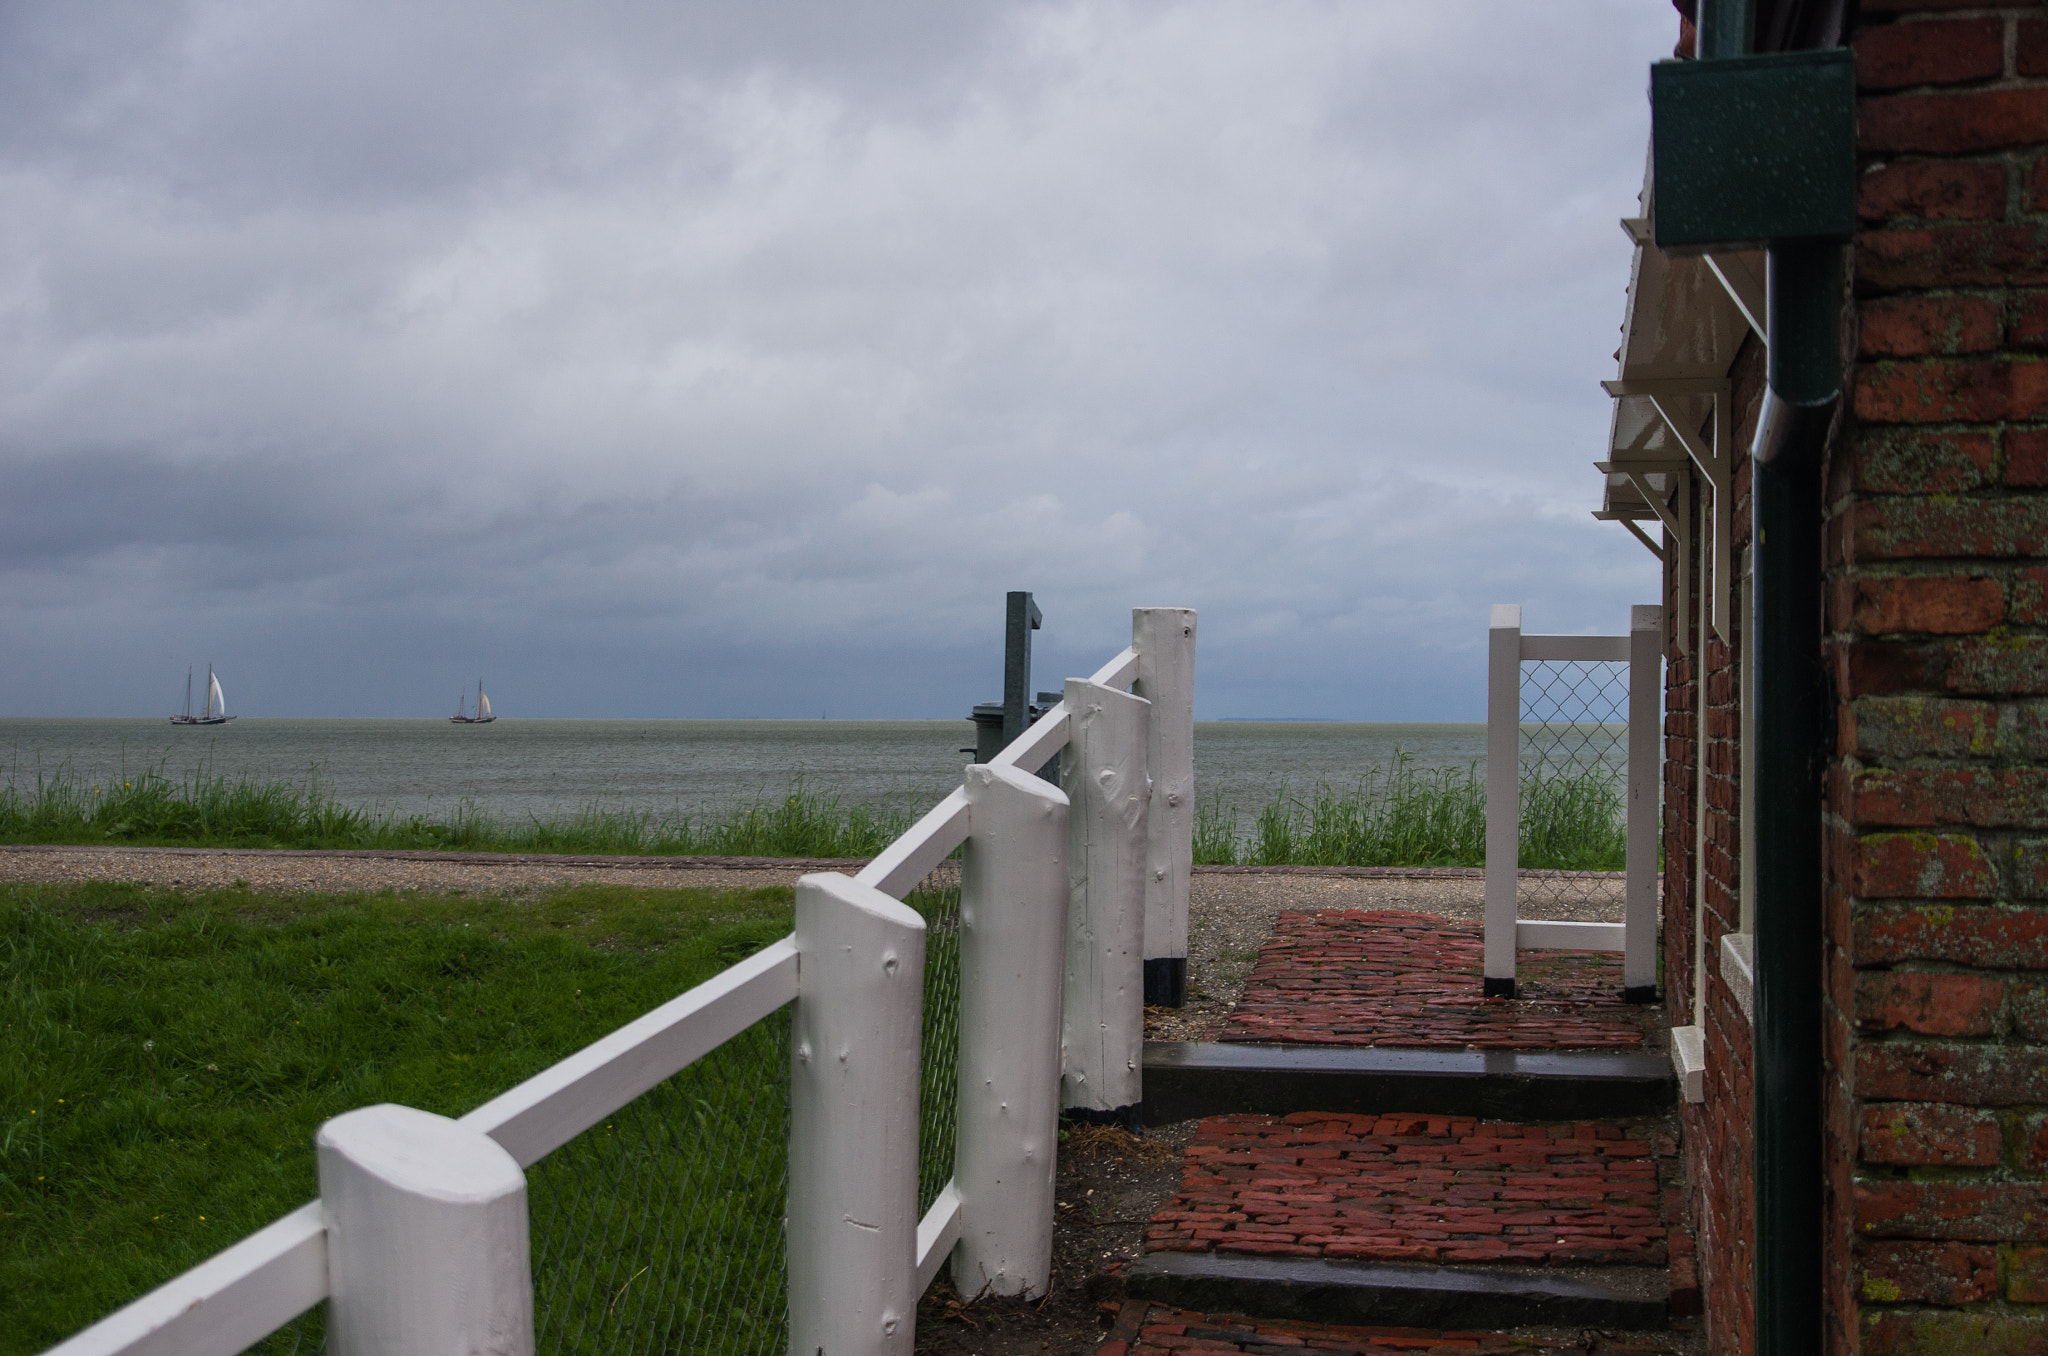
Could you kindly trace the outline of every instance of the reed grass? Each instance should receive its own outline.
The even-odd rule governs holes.
[[[337,802],[313,778],[301,783],[195,774],[182,782],[153,769],[117,781],[91,782],[63,773],[0,785],[0,842],[280,848],[436,849],[525,853],[859,858],[873,856],[911,825],[908,811],[865,804],[845,805],[796,781],[785,795],[742,803],[714,815],[661,814],[590,805],[563,819],[506,822],[463,804],[445,818],[384,813]]]
[[[1346,791],[1321,782],[1305,797],[1283,790],[1244,825],[1236,808],[1213,799],[1198,806],[1194,836],[1195,862],[1203,864],[1480,867],[1484,865],[1486,796],[1483,772],[1476,762],[1464,768],[1417,768],[1408,754],[1398,751],[1390,768],[1369,773]],[[1522,777],[1519,864],[1523,868],[1620,871],[1626,862],[1622,791],[1619,779],[1596,769],[1570,774]]]

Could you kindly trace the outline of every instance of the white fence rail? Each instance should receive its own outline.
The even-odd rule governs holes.
[[[1578,949],[1622,952],[1625,992],[1631,1001],[1650,1001],[1655,996],[1657,927],[1656,866],[1662,699],[1662,607],[1633,606],[1630,633],[1622,636],[1529,635],[1522,631],[1519,605],[1494,605],[1490,619],[1488,657],[1487,796],[1485,879],[1484,991],[1487,996],[1514,996],[1517,952],[1526,949]],[[1524,877],[1519,869],[1522,809],[1523,667],[1525,663],[1627,664],[1624,922],[1612,923],[1524,920],[1519,916]]]
[[[949,1257],[965,1292],[1034,1296],[1049,1285],[1057,1124],[1062,1107],[1121,1117],[1136,1108],[1146,983],[1173,985],[1186,953],[1187,887],[1192,861],[1192,689],[1195,613],[1184,608],[1136,609],[1132,646],[1085,680],[1069,680],[1063,700],[855,875],[807,874],[796,886],[795,932],[456,1120],[400,1106],[368,1107],[328,1121],[317,1138],[322,1196],[54,1347],[44,1356],[233,1356],[327,1299],[331,1356],[533,1356],[534,1303],[523,1170],[786,1005],[792,1005],[787,1232],[790,1352],[904,1356],[912,1350],[916,1300]],[[962,845],[957,1135],[953,1177],[921,1220],[916,1218],[925,920],[900,900]],[[1031,774],[1071,742],[1060,790]]]

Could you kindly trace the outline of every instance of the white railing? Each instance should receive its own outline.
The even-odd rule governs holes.
[[[967,767],[961,785],[855,876],[810,874],[797,882],[794,933],[456,1120],[385,1104],[331,1119],[316,1136],[321,1196],[53,1348],[45,1356],[233,1356],[326,1299],[331,1356],[533,1356],[533,1296],[524,1169],[779,1009],[792,1003],[787,1230],[791,1352],[910,1353],[917,1299],[948,1258],[965,1293],[1041,1295],[1050,1281],[1054,1158],[1061,1107],[1124,1114],[1138,1103],[1146,961],[1184,959],[1192,832],[1192,610],[1137,609],[1131,646],[1088,679],[1067,681],[1063,700],[988,764]],[[919,1080],[926,924],[901,898],[962,846],[957,1124],[954,1175],[921,1220],[916,1218]],[[1061,790],[1031,774],[1065,746]]]
[[[1623,952],[1624,991],[1634,1001],[1649,1001],[1655,994],[1657,929],[1656,860],[1661,740],[1662,607],[1633,606],[1630,633],[1624,636],[1529,635],[1522,632],[1519,605],[1495,605],[1491,611],[1488,657],[1487,788],[1485,879],[1484,991],[1489,996],[1513,997],[1519,949],[1585,949]],[[1627,663],[1628,685],[1625,823],[1624,921],[1620,923],[1520,919],[1521,740],[1523,662]]]

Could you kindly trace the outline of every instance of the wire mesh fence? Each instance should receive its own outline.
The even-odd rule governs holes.
[[[1521,900],[1528,904],[1561,903],[1620,906],[1625,889],[1619,873],[1625,868],[1629,666],[1626,662],[1529,660],[1521,665],[1519,759]]]
[[[786,1210],[790,1011],[785,1009],[766,1018],[533,1165],[528,1171],[537,1356],[639,1356],[683,1352],[734,1356],[779,1353],[787,1346],[787,1266],[783,1229]],[[920,1076],[919,1213],[929,1208],[954,1172],[959,1009],[959,862],[946,860],[904,899],[928,924]],[[244,1356],[313,1356],[325,1348],[325,1303],[248,1348]]]

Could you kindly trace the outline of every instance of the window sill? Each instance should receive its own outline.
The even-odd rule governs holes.
[[[1690,1103],[1704,1102],[1704,1058],[1703,1029],[1697,1026],[1674,1027],[1670,1031],[1672,1061],[1677,1074],[1683,1101]]]
[[[1753,934],[1727,933],[1721,938],[1721,978],[1747,1021],[1754,1025],[1753,1004]]]

